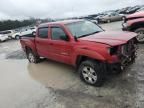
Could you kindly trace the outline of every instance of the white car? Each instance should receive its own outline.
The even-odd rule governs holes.
[[[5,35],[9,37],[9,39],[11,39],[13,34],[14,34],[14,31],[12,30],[8,30],[4,31],[1,31],[0,33],[1,35]]]
[[[19,39],[19,38],[21,34],[21,32],[16,32],[18,33],[14,33],[12,36],[13,39]]]
[[[12,38],[18,39],[22,36],[26,36],[31,35],[35,33],[36,33],[36,27],[31,27],[31,28],[23,30],[20,32],[18,32],[12,35]]]
[[[0,34],[0,40],[1,42],[5,41],[9,39],[8,35]]]

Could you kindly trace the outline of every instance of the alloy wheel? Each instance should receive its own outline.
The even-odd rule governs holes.
[[[86,66],[84,66],[82,70],[82,74],[85,81],[88,83],[92,84],[96,83],[97,79],[97,75],[95,71],[92,67]]]
[[[35,61],[34,55],[31,53],[29,53],[28,56],[29,61],[32,63],[36,62]]]
[[[144,30],[139,31],[137,32],[138,36],[136,37],[139,42],[143,42],[144,40]]]

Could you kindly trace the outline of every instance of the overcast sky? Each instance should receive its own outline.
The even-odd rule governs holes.
[[[40,18],[44,18],[48,17],[53,18],[59,18],[66,17],[79,16],[91,14],[96,13],[107,10],[122,8],[128,6],[140,5],[144,4],[144,0],[0,0],[0,20],[9,19],[22,19],[30,17]]]

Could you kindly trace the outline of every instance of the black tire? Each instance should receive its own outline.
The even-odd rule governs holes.
[[[123,22],[125,18],[125,17],[124,15],[121,19]]]
[[[20,38],[19,34],[18,36],[17,34],[15,37],[16,40],[19,40]]]
[[[40,59],[40,57],[33,52],[33,51],[29,49],[28,51],[27,49],[26,56],[27,54],[27,59],[28,59],[30,63],[36,63],[34,64],[39,63]],[[32,58],[29,57],[33,57],[33,61]]]
[[[139,28],[134,31],[138,34],[138,35],[136,39],[138,39],[136,40],[140,43],[144,43],[144,31],[144,26],[143,28]],[[138,36],[141,36],[140,35],[140,33],[143,33],[143,34],[141,34],[142,37],[141,40]]]
[[[83,61],[79,67],[78,71],[80,76],[81,80],[90,85],[92,85],[98,87],[102,86],[103,83],[105,78],[106,72],[104,66],[104,64],[96,62],[97,61],[91,60],[85,60],[87,61]],[[92,80],[94,80],[92,82],[86,81],[90,79],[89,78],[89,76],[86,78],[84,74],[85,74],[84,69],[87,67],[91,68],[90,71],[92,69],[96,72],[92,72],[91,76],[92,75],[93,78],[90,78]],[[95,82],[95,79],[92,79],[94,78],[97,77],[96,80]]]

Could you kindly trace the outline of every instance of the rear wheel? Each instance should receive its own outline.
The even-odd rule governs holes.
[[[139,43],[143,43],[144,41],[144,28],[139,28],[134,31],[139,35],[136,37],[136,38]]]
[[[26,54],[27,54],[27,59],[28,59],[30,63],[38,63],[40,61],[40,57],[39,56],[35,56],[37,55],[35,54],[30,50],[28,50]]]
[[[78,71],[80,75],[81,80],[88,84],[93,85],[98,87],[102,85],[105,77],[105,69],[103,68],[101,63],[97,63],[96,61],[92,60],[85,60],[87,61],[83,61],[79,67]]]
[[[19,40],[20,36],[18,34],[17,36],[16,34],[15,39]]]

